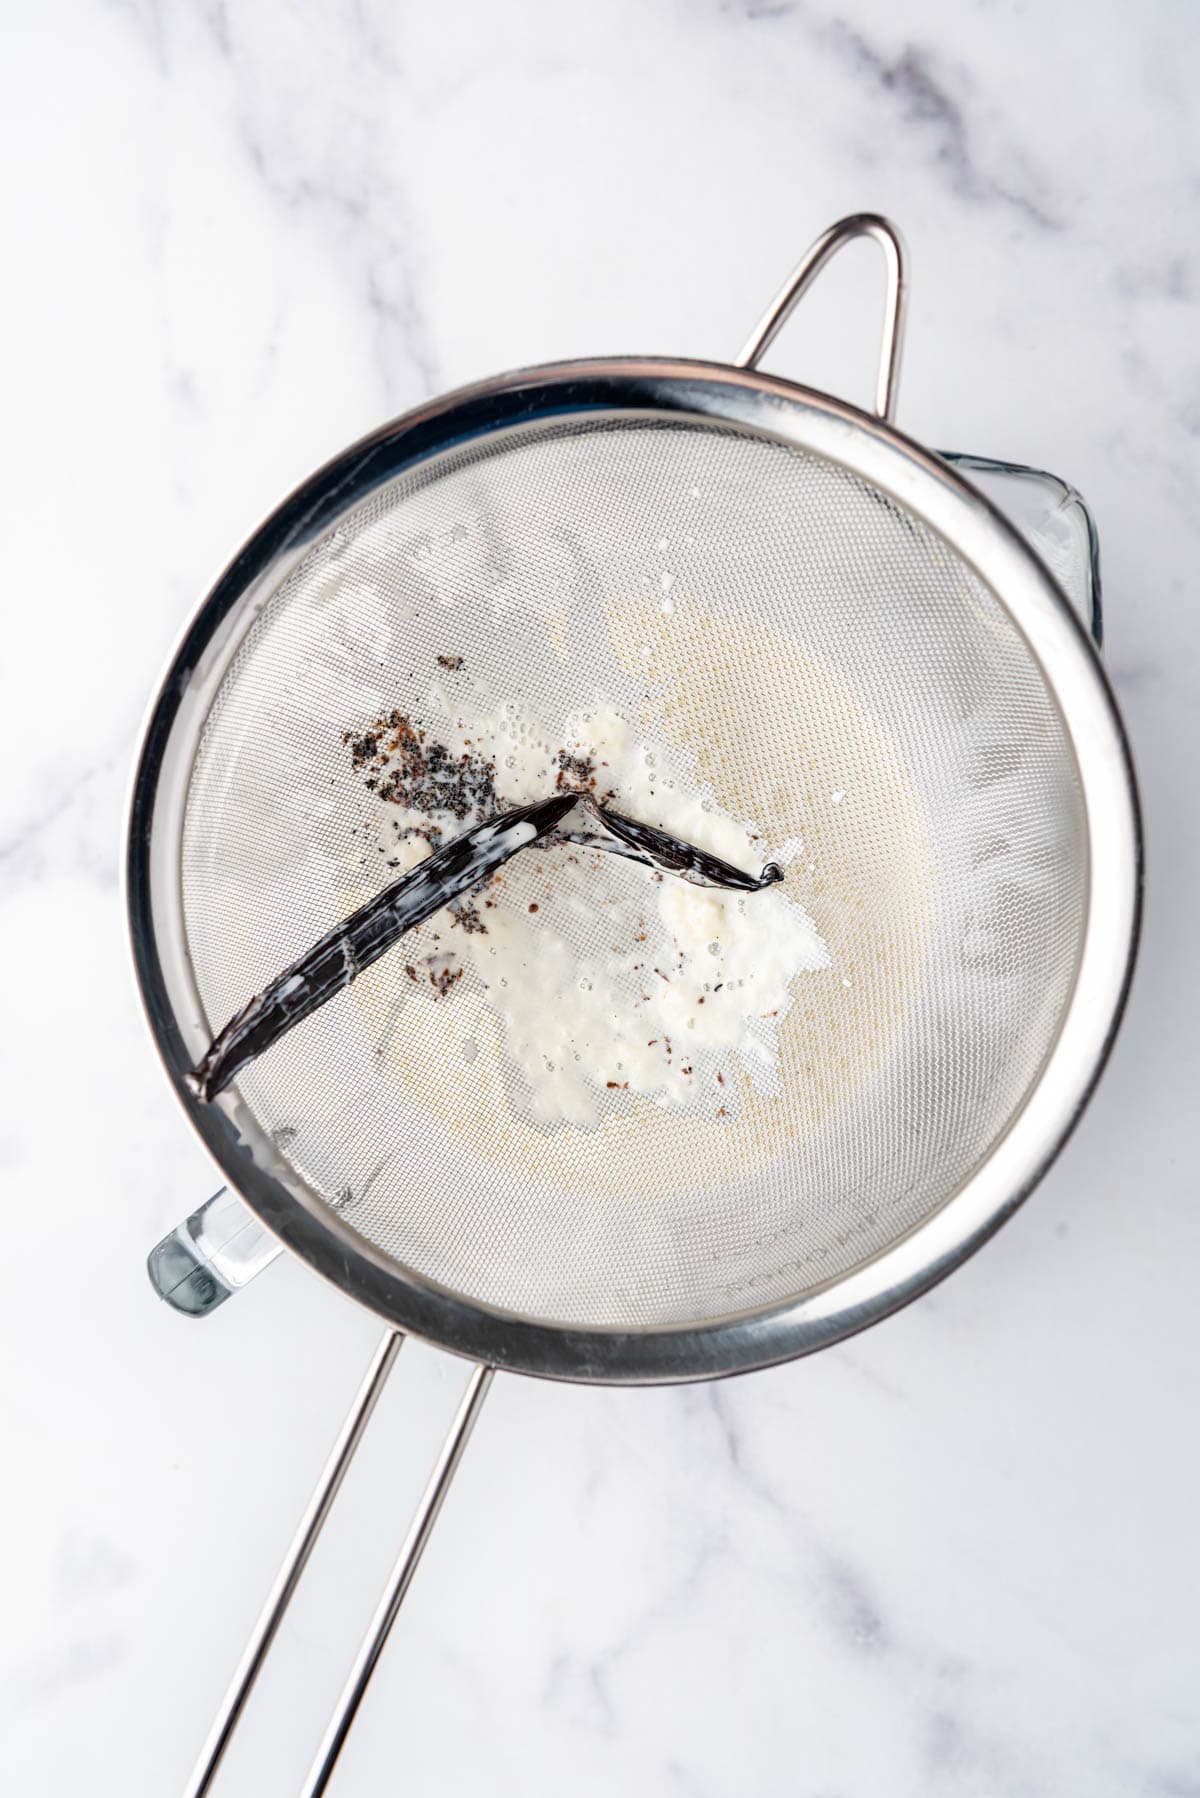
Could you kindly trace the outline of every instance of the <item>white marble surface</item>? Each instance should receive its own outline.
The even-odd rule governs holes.
[[[0,921],[6,957],[0,1157],[6,1204],[0,1339],[0,1790],[24,1798],[152,1798],[179,1791],[274,1566],[377,1335],[376,1325],[297,1266],[281,1264],[203,1327],[158,1308],[142,1275],[144,1250],[213,1184],[157,1069],[135,1005],[117,882],[124,792],[141,714],[186,613],[261,512],[330,451],[427,393],[520,362],[617,349],[729,354],[806,241],[845,210],[885,209],[908,233],[915,280],[900,422],[925,441],[1037,462],[1078,482],[1102,531],[1112,667],[1141,763],[1152,859],[1147,934],[1131,1012],[1100,1096],[1060,1164],[1002,1236],[934,1295],[842,1350],[707,1390],[601,1393],[500,1380],[334,1784],[340,1798],[397,1792],[795,1794],[811,1797],[1200,1794],[1196,1092],[1200,438],[1200,36],[1187,6],[890,0],[392,5],[380,1],[234,6],[219,0],[72,0],[10,10],[2,26],[4,647],[0,659]],[[408,1348],[225,1772],[229,1797],[295,1792],[463,1372],[455,1363]],[[868,246],[849,252],[776,348],[773,365],[861,398],[870,390],[878,274]]]

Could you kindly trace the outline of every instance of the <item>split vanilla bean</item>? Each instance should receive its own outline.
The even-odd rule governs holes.
[[[192,1093],[208,1102],[228,1086],[240,1070],[334,996],[406,934],[437,911],[483,883],[517,852],[539,840],[559,840],[616,853],[700,884],[746,891],[758,890],[784,878],[776,864],[768,863],[759,876],[750,876],[720,858],[602,805],[593,795],[568,789],[537,803],[504,812],[441,847],[326,934],[255,996],[225,1025],[186,1081]],[[579,804],[594,814],[610,836],[561,830],[562,821]]]

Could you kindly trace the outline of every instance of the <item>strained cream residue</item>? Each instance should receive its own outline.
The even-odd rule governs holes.
[[[506,806],[532,802],[567,784],[591,790],[620,809],[753,873],[770,857],[789,870],[785,885],[748,893],[703,888],[578,844],[530,849],[469,902],[427,924],[401,947],[415,1002],[443,1004],[442,1029],[464,1029],[460,1051],[469,1064],[498,1054],[511,1107],[540,1126],[592,1127],[640,1097],[660,1108],[720,1119],[735,1117],[747,1096],[779,1090],[779,1032],[801,977],[830,966],[829,952],[799,898],[807,868],[800,839],[769,845],[754,822],[723,811],[682,752],[643,736],[603,697],[551,728],[517,704],[473,715],[437,685],[429,694],[431,715],[454,723],[438,730],[438,748],[471,773],[475,800],[480,768],[492,766],[497,799]],[[372,789],[383,798],[375,828],[388,866],[406,870],[463,829],[461,788],[442,797],[425,782],[419,807],[407,803],[414,785],[401,779],[418,720],[405,717],[392,739],[382,733],[371,766]],[[479,1030],[467,993],[473,993],[496,1027]],[[583,811],[575,815],[580,829],[595,828]]]

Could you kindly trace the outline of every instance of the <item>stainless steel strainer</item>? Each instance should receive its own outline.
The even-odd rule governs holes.
[[[1135,785],[1120,720],[1093,648],[1050,572],[973,485],[891,427],[905,298],[900,242],[887,221],[863,214],[831,228],[796,270],[735,365],[629,358],[540,367],[481,383],[409,414],[338,456],[290,497],[242,549],[191,623],[155,704],[137,772],[129,842],[129,896],[137,972],[153,1032],[180,1101],[238,1195],[286,1246],[389,1322],[387,1335],[190,1788],[205,1791],[404,1331],[419,1334],[479,1364],[306,1790],[323,1790],[494,1367],[578,1381],[656,1382],[726,1375],[820,1348],[884,1316],[953,1268],[1019,1204],[1061,1146],[1097,1078],[1122,1008],[1137,932],[1140,855]],[[777,1084],[667,1111],[610,1083],[591,1127],[547,1123],[503,1055],[479,1053],[491,1027],[487,992],[464,981],[451,1006],[430,1004],[393,952],[254,1064],[210,1107],[193,1099],[183,1079],[219,1025],[268,978],[391,876],[367,851],[378,801],[348,770],[345,735],[399,704],[434,732],[518,698],[549,726],[600,697],[678,753],[728,812],[757,822],[767,847],[804,840],[791,877],[831,951],[779,1027]],[[759,358],[813,277],[843,242],[866,233],[884,248],[890,285],[875,416],[756,371]],[[636,870],[562,868],[551,896],[534,855],[509,865],[504,903],[526,911],[534,896],[581,969],[602,961],[623,909],[638,907]],[[438,661],[463,666],[455,681],[430,681]],[[537,982],[536,952],[513,977]]]

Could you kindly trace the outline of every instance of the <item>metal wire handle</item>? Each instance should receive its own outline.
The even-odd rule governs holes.
[[[185,1790],[184,1798],[205,1798],[289,1604],[405,1338],[400,1332],[387,1330],[378,1346],[358,1393],[340,1431],[288,1549]]]
[[[895,225],[880,215],[864,213],[847,216],[830,227],[811,247],[784,284],[736,358],[734,366],[754,369],[806,291],[839,249],[858,237],[869,236],[881,246],[886,264],[886,297],[875,401],[875,413],[886,422],[894,422],[907,300],[907,280],[903,242]]]
[[[185,1790],[184,1798],[206,1798],[274,1639],[404,1341],[401,1331],[385,1331],[303,1514]],[[305,1798],[318,1798],[325,1790],[372,1673],[427,1542],[493,1377],[491,1367],[476,1366],[448,1431],[437,1462],[419,1502],[384,1595],[371,1622],[349,1678],[342,1691],[304,1788]]]
[[[476,1364],[415,1513],[388,1582],[339,1698],[302,1791],[301,1798],[322,1798],[339,1755],[435,1523],[493,1377],[494,1368]]]

